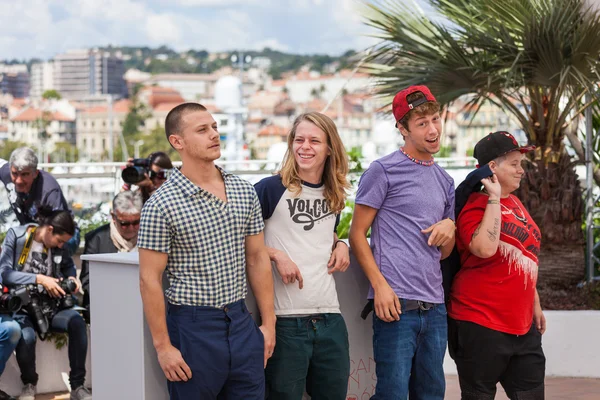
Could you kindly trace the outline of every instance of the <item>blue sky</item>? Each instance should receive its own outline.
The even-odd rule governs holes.
[[[0,59],[28,59],[34,57],[48,59],[68,49],[108,45],[130,45],[156,47],[164,44],[179,50],[193,49],[215,51],[238,49],[261,49],[265,47],[296,53],[322,53],[338,55],[349,49],[362,50],[374,42],[368,35],[369,29],[361,22],[360,3],[356,0],[100,0],[0,0]]]

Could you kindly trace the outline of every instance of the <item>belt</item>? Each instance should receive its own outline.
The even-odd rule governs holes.
[[[401,311],[411,311],[416,310],[427,311],[431,309],[435,306],[435,303],[431,303],[418,300],[400,300],[401,306]],[[374,310],[374,299],[369,299],[367,303],[363,309],[361,313],[361,318],[366,319],[370,312]]]

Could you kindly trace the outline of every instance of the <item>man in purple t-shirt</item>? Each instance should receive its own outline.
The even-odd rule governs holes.
[[[399,92],[393,100],[393,114],[406,144],[399,150],[372,163],[359,182],[350,236],[351,247],[371,285],[368,297],[374,307],[373,327],[374,331],[373,344],[377,381],[376,392],[372,399],[406,399],[410,393],[410,400],[444,399],[445,391],[443,364],[447,340],[447,322],[440,261],[449,255],[454,245],[454,186],[452,178],[434,162],[432,155],[440,150],[441,122],[438,103],[426,86],[413,86]],[[370,247],[366,238],[367,232],[371,228]]]

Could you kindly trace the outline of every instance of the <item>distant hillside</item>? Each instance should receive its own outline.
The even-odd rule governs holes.
[[[156,48],[142,47],[118,47],[108,46],[101,48],[112,52],[120,51],[125,59],[125,69],[134,68],[147,72],[155,73],[210,73],[222,67],[232,65],[231,54],[237,54],[237,50],[212,54],[204,50],[191,50],[179,53],[166,46]],[[267,58],[272,62],[268,73],[275,79],[279,79],[285,72],[297,72],[301,67],[309,65],[312,70],[323,72],[331,72],[351,67],[357,62],[357,56],[355,50],[349,50],[340,56],[333,56],[320,54],[308,55],[301,55],[281,52],[265,47],[262,51],[244,51],[244,55],[249,55],[254,59],[259,58]],[[30,69],[32,63],[42,61],[38,59],[22,60],[12,60],[0,61],[9,64],[27,64]]]
[[[133,68],[152,73],[210,73],[222,67],[231,65],[231,54],[237,54],[237,50],[212,54],[204,50],[191,50],[179,53],[168,47],[162,46],[157,48],[141,47],[109,47],[105,50],[120,51],[126,59],[125,63],[126,69]],[[261,51],[244,51],[244,55],[249,55],[254,59],[261,57],[268,58],[271,62],[269,73],[277,80],[284,72],[294,72],[306,65],[310,65],[312,69],[323,73],[326,68],[337,70],[352,66],[355,61],[356,51],[350,50],[338,57],[326,55],[301,55],[286,53],[265,48]]]

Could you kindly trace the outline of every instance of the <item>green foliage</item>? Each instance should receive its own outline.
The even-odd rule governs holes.
[[[133,136],[126,138],[126,143],[129,155],[134,154],[134,147],[132,143],[142,139],[145,142],[140,147],[140,157],[145,157],[155,151],[162,151],[168,154],[172,161],[179,161],[180,157],[176,150],[172,148],[166,138],[166,134],[164,128],[160,126],[158,126],[148,133],[140,132],[135,133]],[[121,159],[123,152],[123,150],[119,142],[115,148],[115,159]]]
[[[54,343],[57,350],[60,350],[64,348],[68,343],[68,334],[65,332],[48,332],[46,339]]]
[[[446,157],[450,157],[452,152],[452,150],[450,146],[442,146],[441,145],[440,150],[436,155],[436,157],[440,157],[441,158]]]
[[[70,143],[66,142],[55,142],[55,148],[53,152],[49,154],[50,158],[50,162],[54,163],[67,162],[76,162],[79,158],[79,154],[78,150],[76,146]]]
[[[16,149],[21,147],[25,147],[29,146],[27,144],[23,142],[6,140],[7,141],[2,141],[2,143],[0,146],[0,158],[7,160],[9,159],[12,152]]]
[[[337,234],[339,239],[347,239],[349,236],[349,231],[351,223],[353,213],[354,209],[354,202],[349,200],[346,201],[346,206],[342,212],[340,217],[340,221],[337,227]]]
[[[50,89],[45,91],[44,91],[42,95],[42,98],[46,100],[57,99],[55,100],[60,100],[62,97],[58,91],[54,89]]]
[[[388,99],[401,89],[414,84],[426,84],[443,104],[451,103],[466,94],[472,95],[468,106],[478,106],[488,101],[504,109],[518,120],[530,143],[538,146],[546,160],[555,160],[560,151],[567,126],[578,119],[581,112],[590,105],[582,100],[586,92],[595,96],[600,54],[600,11],[589,7],[584,0],[506,0],[500,1],[478,0],[428,0],[431,5],[445,21],[435,20],[415,10],[414,3],[406,0],[395,2],[376,0],[369,2],[365,15],[368,24],[376,30],[375,36],[382,40],[366,60],[367,70],[376,77],[380,95]]]
[[[142,103],[138,101],[137,97],[134,97],[132,104],[123,124],[123,130],[122,130],[125,140],[130,140],[135,134],[140,132],[140,128],[144,126],[145,120],[151,117],[151,111]]]
[[[346,206],[342,212],[340,217],[340,221],[337,228],[337,232],[338,238],[342,239],[346,239],[348,238],[355,206],[354,201],[350,200],[346,200]],[[367,237],[371,237],[371,229],[369,229],[367,233]]]

